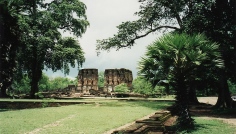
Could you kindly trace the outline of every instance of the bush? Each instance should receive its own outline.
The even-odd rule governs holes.
[[[128,93],[129,91],[129,90],[126,84],[124,83],[122,83],[120,84],[116,86],[115,85],[115,90],[113,91],[120,93]]]

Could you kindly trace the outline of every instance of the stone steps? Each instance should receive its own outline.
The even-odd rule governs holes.
[[[140,128],[134,131],[135,134],[145,134],[152,130],[155,130],[155,132],[164,132],[165,131],[165,127],[161,125],[159,126],[153,126],[145,125]]]
[[[142,123],[137,123],[133,124],[124,129],[125,130],[114,131],[113,134],[121,134],[119,133],[125,134],[129,134],[134,133],[134,131],[139,129],[140,128],[145,124]]]
[[[122,130],[116,131],[115,131],[111,134],[121,134],[119,133],[126,134],[144,134],[148,132],[148,131],[155,130],[155,132],[161,133],[165,131],[166,130],[164,125],[162,124],[171,117],[171,114],[168,112],[156,112],[156,113],[147,119],[142,120],[138,120],[132,125]]]

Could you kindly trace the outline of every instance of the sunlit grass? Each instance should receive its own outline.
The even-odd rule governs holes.
[[[131,122],[144,116],[171,105],[170,102],[141,101],[128,101],[108,100],[105,102],[97,102],[93,104],[82,104],[66,106],[45,108],[30,109],[10,111],[0,112],[0,134],[15,134],[28,133],[33,131],[36,133],[43,133],[41,134],[50,133],[50,134],[57,133],[72,133],[76,134],[80,133],[91,134],[100,134],[113,128],[115,128],[125,124]]]
[[[212,119],[205,119],[198,117],[193,118],[195,119],[196,125],[196,129],[191,131],[191,132],[188,133],[192,134],[236,134],[236,127],[229,124],[227,124],[220,120]],[[184,132],[179,133],[182,134],[186,132]]]
[[[66,133],[79,134],[77,133],[92,134],[100,134],[111,129],[116,128],[123,125],[131,122],[144,116],[157,111],[157,110],[164,109],[169,106],[174,102],[165,101],[139,100],[128,100],[130,101],[122,100],[98,99],[85,99],[81,101],[91,102],[95,102],[90,104],[81,104],[66,106],[57,107],[39,108],[34,109],[14,110],[0,112],[0,134],[20,134],[32,132],[40,134],[50,133],[51,134]],[[194,117],[196,124],[196,129],[190,132],[193,134],[209,134],[213,133],[222,134],[236,134],[236,128],[230,125],[218,120],[213,120],[205,119],[198,117]],[[48,100],[52,102],[62,101],[64,100]],[[72,102],[78,100],[66,100],[66,102]]]

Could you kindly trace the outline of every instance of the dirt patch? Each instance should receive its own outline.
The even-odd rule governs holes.
[[[176,121],[177,117],[178,116],[173,116],[168,119],[168,120],[164,122],[164,126],[165,126],[169,127],[174,125]]]
[[[204,104],[200,105],[194,107],[194,105],[191,110],[192,114],[201,118],[206,119],[210,119],[208,120],[214,119],[221,120],[226,123],[236,126],[236,113],[232,114],[225,114],[221,115],[212,113],[212,106],[216,104],[218,97],[200,97],[198,98],[199,102],[203,103]]]
[[[198,101],[201,103],[210,104],[211,105],[215,105],[217,101],[218,97],[198,97]]]

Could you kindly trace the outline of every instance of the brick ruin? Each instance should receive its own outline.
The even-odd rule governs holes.
[[[132,85],[133,78],[132,73],[133,72],[127,69],[122,68],[120,69],[105,69],[104,76],[104,87],[103,91],[105,92],[109,92],[114,91],[114,87],[122,83],[126,83],[128,87],[131,87]],[[88,94],[89,94],[91,89],[94,90],[98,90],[98,69],[82,69],[79,71],[78,78],[78,82],[77,91],[81,93]]]
[[[81,93],[89,94],[89,90],[98,90],[98,69],[83,69],[79,71],[78,78],[78,82],[77,91],[79,91]]]
[[[133,78],[132,73],[133,72],[127,69],[122,68],[120,69],[106,69],[104,73],[104,90],[105,92],[109,92],[114,91],[114,87],[122,83],[126,83],[128,87],[131,87],[132,85]]]

